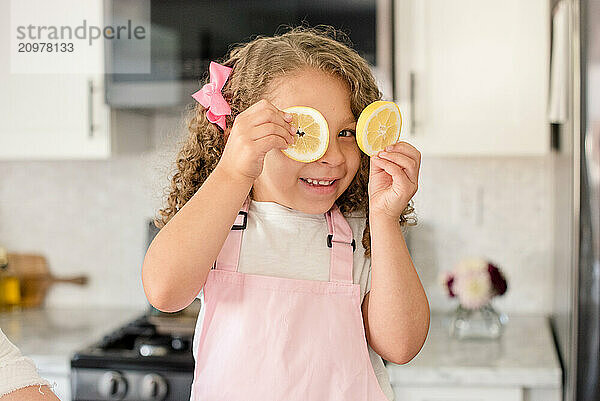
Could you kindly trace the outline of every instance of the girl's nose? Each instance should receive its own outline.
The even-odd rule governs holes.
[[[334,139],[329,141],[328,147],[325,153],[319,160],[321,162],[333,165],[334,166],[344,163],[345,158],[340,145],[337,140],[338,139]]]

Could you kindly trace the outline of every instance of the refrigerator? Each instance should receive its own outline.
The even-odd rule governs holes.
[[[566,12],[563,23],[555,19],[553,27],[552,61],[551,104],[555,109],[553,132],[552,176],[553,180],[554,302],[551,323],[563,371],[563,400],[568,401],[600,401],[600,203],[600,0],[553,0],[556,6],[553,10],[563,7]],[[560,45],[562,32],[566,37],[562,51]]]

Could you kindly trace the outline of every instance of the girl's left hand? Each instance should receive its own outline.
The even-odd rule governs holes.
[[[398,220],[411,199],[418,189],[418,177],[420,166],[421,154],[415,147],[406,142],[401,141],[379,152],[380,159],[375,155],[370,158],[370,169],[368,189],[369,197],[369,212],[370,216],[377,214],[388,216],[393,219]]]

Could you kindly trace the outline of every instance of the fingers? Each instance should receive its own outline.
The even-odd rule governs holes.
[[[375,162],[382,160],[386,163],[379,163],[381,166],[386,165],[385,171],[392,171],[398,174],[402,174],[402,169],[404,169],[406,175],[411,182],[416,185],[418,181],[419,163],[415,160],[405,154],[396,152],[388,152],[384,151],[379,153],[379,158],[374,158]]]
[[[406,171],[396,164],[388,160],[374,157],[372,161],[373,161],[373,165],[378,167],[389,175],[394,183],[398,181],[397,180],[405,182],[408,184],[417,186],[407,175]]]
[[[248,145],[254,144],[256,141],[273,136],[279,138],[284,145],[283,148],[287,148],[289,145],[293,144],[296,138],[296,135],[287,130],[280,125],[272,122],[267,122],[257,126],[249,125],[244,121],[237,121],[241,114],[236,117],[232,131],[237,128],[242,135],[238,137]]]
[[[254,137],[253,142],[263,141],[266,139],[274,138],[278,138],[280,140],[276,142],[282,146],[279,146],[284,149],[288,147],[294,143],[294,135],[292,135],[288,132],[286,133],[285,129],[278,125],[273,123],[265,123],[260,125],[253,130],[255,132],[251,135]]]
[[[413,159],[419,164],[421,160],[421,153],[412,145],[407,142],[401,141],[397,143],[389,146],[382,151],[397,152],[404,153],[408,155]]]
[[[246,112],[249,112],[243,117],[247,120],[246,123],[255,127],[261,127],[262,125],[269,124],[269,132],[262,130],[253,130],[253,133],[249,139],[255,140],[261,138],[270,133],[280,135],[286,140],[293,140],[297,131],[296,128],[291,125],[291,119],[289,119],[289,123],[284,117],[286,113],[276,108],[272,103],[265,99],[264,98],[250,107],[243,113],[240,116]],[[277,125],[281,129],[275,129]]]
[[[269,135],[262,137],[252,143],[259,148],[262,153],[266,153],[274,148],[285,149],[289,147],[288,142],[280,136],[276,135]]]
[[[286,131],[286,129],[281,127],[281,126],[274,123],[268,122],[270,123],[265,123],[257,127],[257,130],[259,134],[264,131],[264,135],[261,135],[258,139],[259,139],[270,134],[279,136],[289,145],[293,144],[295,140],[296,135],[291,133],[290,131]]]

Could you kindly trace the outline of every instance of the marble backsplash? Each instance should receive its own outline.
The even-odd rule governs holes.
[[[149,148],[141,151],[133,144],[109,160],[0,161],[0,243],[11,252],[34,252],[46,255],[53,273],[59,275],[87,274],[90,280],[86,288],[58,283],[48,293],[47,304],[54,306],[147,306],[140,278],[141,267],[146,247],[146,222],[162,204],[179,142],[186,133],[183,118],[159,114],[149,120]],[[419,225],[409,228],[408,239],[415,265],[427,292],[432,310],[443,311],[456,307],[456,301],[447,299],[437,281],[438,272],[452,268],[462,257],[473,255],[488,257],[505,271],[509,287],[506,294],[494,302],[504,312],[549,313],[552,309],[553,270],[551,265],[552,243],[551,161],[549,157],[461,158],[423,158],[420,176],[420,186],[414,200]],[[118,132],[120,141],[127,133]]]

